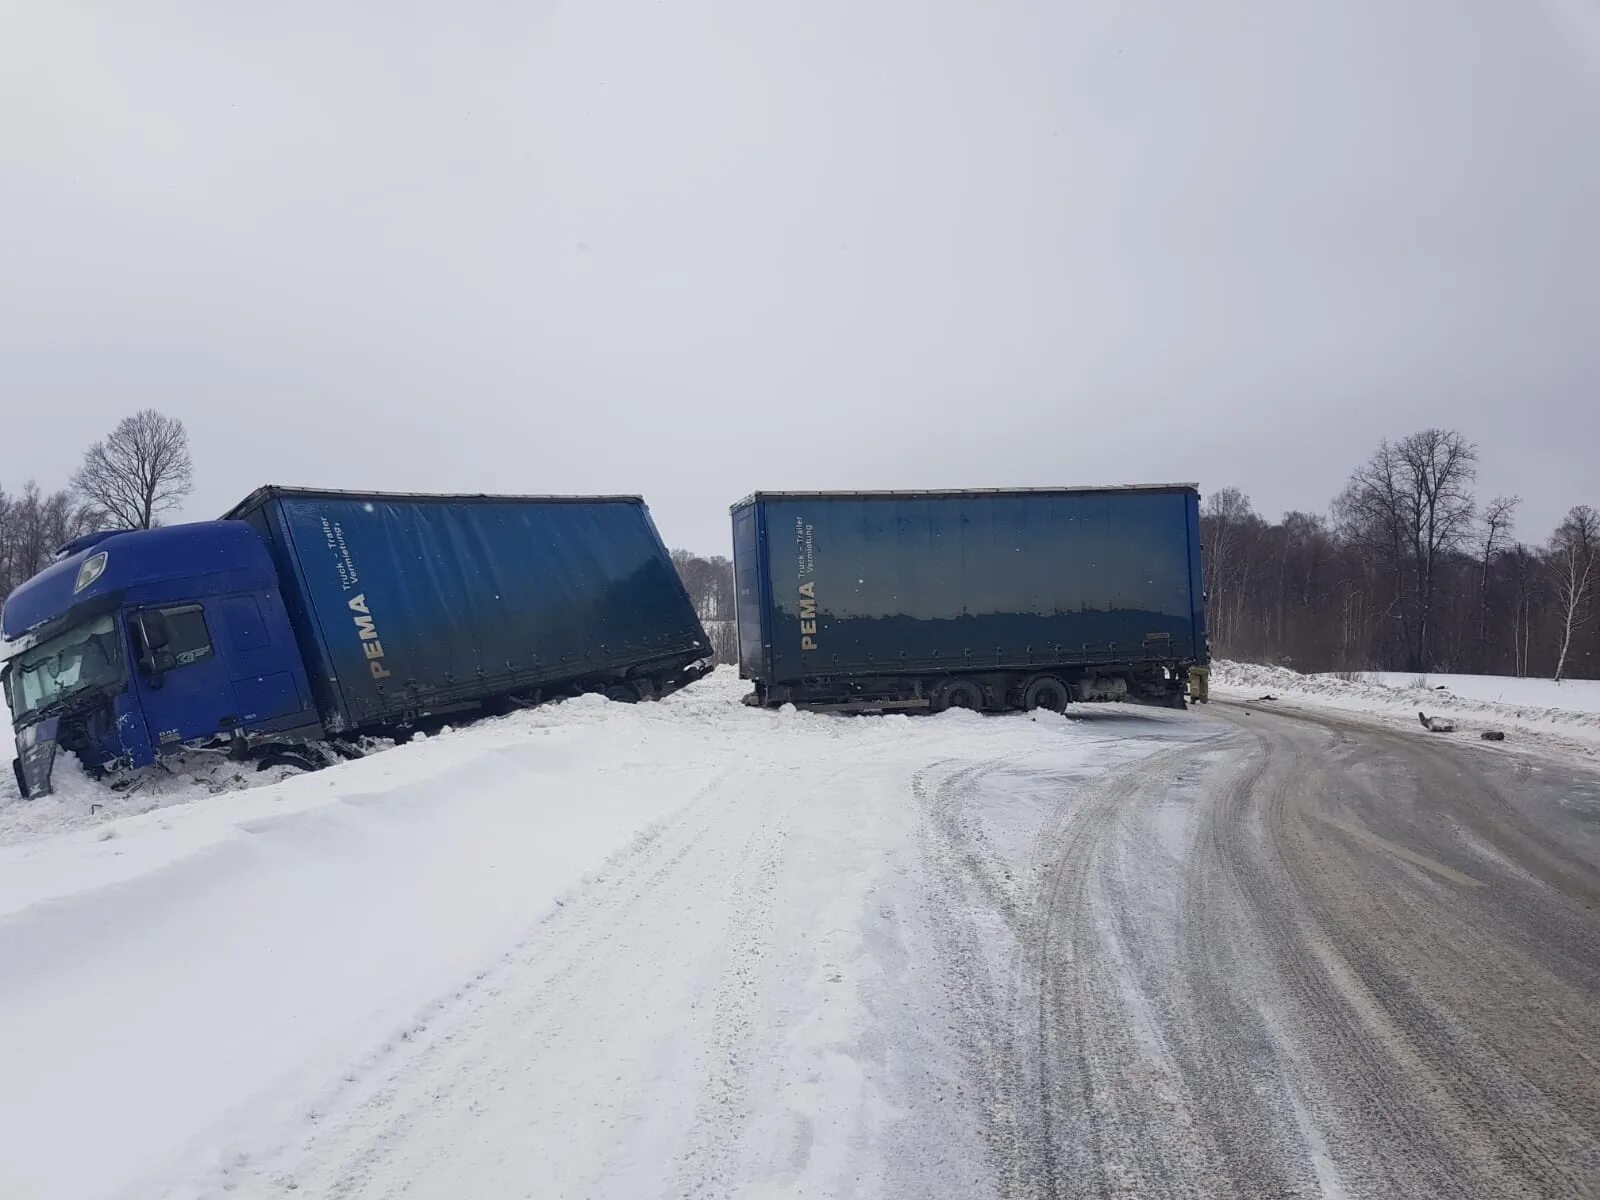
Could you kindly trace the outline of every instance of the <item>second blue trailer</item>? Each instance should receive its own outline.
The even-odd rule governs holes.
[[[1182,707],[1190,668],[1207,662],[1197,488],[1189,484],[1095,488],[896,492],[757,492],[732,508],[741,674],[755,684],[751,702],[840,709],[1057,708],[1072,700],[1139,699]]]

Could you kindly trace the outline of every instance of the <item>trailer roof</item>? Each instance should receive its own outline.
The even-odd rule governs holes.
[[[549,495],[396,492],[362,491],[343,489],[322,489],[275,485],[266,485],[253,491],[223,514],[223,519],[228,519],[269,499],[283,498],[370,500],[393,501],[442,500],[475,503],[516,502],[582,503],[611,502],[643,503],[642,496],[633,494]]]
[[[756,491],[730,506],[730,512],[760,500],[813,498],[866,499],[924,499],[961,497],[1050,495],[1113,492],[1199,491],[1198,482],[1038,487],[911,490],[766,491]]]

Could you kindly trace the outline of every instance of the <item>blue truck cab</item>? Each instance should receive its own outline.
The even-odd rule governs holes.
[[[24,796],[46,791],[56,748],[72,750],[92,769],[148,766],[166,746],[217,739],[219,744],[248,739],[314,737],[322,730],[269,555],[259,536],[241,521],[214,521],[147,530],[89,534],[67,545],[55,563],[13,591],[0,615],[7,657],[1,672],[17,733],[16,774]]]

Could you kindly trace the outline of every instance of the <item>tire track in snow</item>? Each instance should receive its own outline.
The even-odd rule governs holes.
[[[1028,1078],[1029,1057],[1020,1042],[1015,1012],[1026,983],[1014,950],[1018,934],[1026,919],[1004,860],[992,847],[971,808],[980,783],[1003,763],[994,760],[943,771],[949,761],[937,762],[914,774],[910,788],[924,815],[918,832],[930,901],[928,911],[945,976],[945,996],[955,1020],[955,1033],[1001,1197],[1025,1197],[1036,1149]]]
[[[1461,790],[1490,788],[1486,781],[1430,768],[1436,748],[1334,721],[1284,719],[1255,710],[1249,720],[1226,717],[1256,742],[1248,758],[1210,767],[1194,843],[1186,856],[1179,954],[1168,974],[1173,1045],[1192,1094],[1210,1101],[1203,1115],[1235,1194],[1312,1194],[1359,1197],[1589,1194],[1599,1132],[1573,1051],[1591,1040],[1568,1027],[1585,1024],[1581,1002],[1566,990],[1565,976],[1582,976],[1583,964],[1545,963],[1521,934],[1537,910],[1551,948],[1571,946],[1564,898],[1519,868],[1471,889],[1327,826],[1325,816],[1343,816],[1441,862],[1461,861],[1450,841],[1454,815],[1491,805]]]
[[[1041,982],[1034,1018],[1039,1087],[1040,1141],[1046,1156],[1035,1194],[1042,1197],[1228,1194],[1228,1181],[1217,1169],[1217,1156],[1198,1116],[1204,1107],[1189,1090],[1178,1065],[1163,999],[1149,990],[1133,960],[1134,941],[1115,903],[1118,840],[1127,836],[1128,819],[1143,798],[1164,792],[1179,767],[1193,758],[1195,747],[1185,745],[1161,752],[1082,791],[1057,820],[1042,831],[1034,849],[1042,880],[1030,953]]]
[[[714,988],[708,1057],[689,1144],[679,1159],[677,1176],[680,1195],[708,1198],[730,1196],[739,1182],[736,1166],[738,1142],[749,1114],[748,1090],[752,1059],[752,1037],[762,988],[757,964],[770,955],[773,897],[788,831],[787,811],[779,807],[772,820],[760,822],[740,853],[739,864],[730,881],[729,902],[732,914],[727,942],[729,965]]]
[[[294,1145],[224,1162],[212,1183],[225,1191],[251,1185],[264,1194],[304,1194],[307,1181],[281,1165],[291,1155],[309,1164],[309,1180],[319,1180],[316,1193],[338,1198],[366,1195],[374,1177],[403,1149],[414,1125],[466,1093],[502,1091],[507,1068],[504,1044],[477,1037],[498,1011],[514,1000],[518,1024],[531,1031],[548,1022],[553,1008],[582,987],[584,975],[638,919],[639,910],[743,805],[741,794],[724,790],[731,771],[723,769],[670,817],[644,830],[592,878],[541,919],[519,945],[420,1012],[417,1020],[398,1030],[307,1111],[313,1131]],[[318,1162],[323,1126],[332,1130],[334,1157]],[[477,1046],[479,1051],[461,1062],[456,1046]]]
[[[1320,966],[1326,1006],[1338,1005],[1367,1074],[1363,1087],[1390,1119],[1374,1128],[1363,1111],[1352,1120],[1371,1143],[1404,1129],[1407,1154],[1386,1153],[1378,1162],[1412,1194],[1536,1196],[1586,1193],[1594,1176],[1574,1163],[1596,1164],[1599,1104],[1571,1073],[1571,1052],[1558,1036],[1529,1037],[1527,1031],[1559,1031],[1571,1008],[1528,990],[1528,978],[1542,971],[1532,945],[1502,949],[1498,938],[1524,927],[1515,890],[1462,888],[1341,839],[1317,835],[1307,817],[1321,814],[1340,790],[1331,779],[1327,741],[1358,751],[1382,782],[1399,768],[1418,791],[1420,823],[1406,833],[1424,848],[1441,812],[1477,815],[1506,807],[1492,789],[1435,747],[1377,732],[1354,742],[1342,724],[1331,719],[1269,730],[1298,752],[1292,767],[1275,775],[1265,793],[1264,825],[1287,883],[1278,890],[1297,897],[1302,957]],[[1566,924],[1568,863],[1530,858],[1557,903],[1545,910],[1546,927]],[[1499,994],[1515,998],[1517,1019],[1504,1021],[1504,1008],[1462,1001]],[[1492,835],[1501,847],[1526,845],[1521,829],[1505,828]],[[1392,811],[1394,792],[1382,787],[1373,812]],[[1586,1116],[1591,1126],[1586,1135],[1568,1121]],[[1364,789],[1349,788],[1347,802],[1361,804]],[[1324,1074],[1337,1072],[1339,1063],[1322,1063]],[[1542,1086],[1529,1082],[1534,1071],[1545,1075]],[[1583,1045],[1591,1039],[1578,1034],[1569,1045]],[[1586,969],[1593,970],[1592,940]]]

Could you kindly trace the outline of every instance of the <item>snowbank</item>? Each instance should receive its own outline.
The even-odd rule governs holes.
[[[1385,717],[1416,727],[1418,711],[1455,721],[1463,734],[1474,735],[1488,729],[1516,731],[1533,742],[1600,753],[1600,681],[1562,681],[1443,674],[1424,676],[1385,672],[1364,673],[1351,680],[1331,674],[1303,675],[1285,668],[1220,660],[1213,663],[1212,688],[1220,695],[1254,700],[1267,695],[1320,707]]]
[[[0,751],[0,845],[27,841],[105,824],[124,818],[220,795],[279,783],[298,774],[291,768],[257,769],[254,764],[233,762],[223,753],[190,752],[143,771],[124,790],[114,790],[88,778],[74,754],[62,752],[55,758],[51,796],[22,801],[11,764],[14,752],[10,728],[10,712],[0,688],[0,718],[4,718],[4,744]],[[368,739],[369,752],[392,747],[390,741]]]
[[[744,685],[729,668],[659,704],[621,705],[591,697],[484,721],[314,774],[211,797],[202,781],[172,795],[204,798],[0,846],[0,1197],[284,1195],[275,1164],[315,1141],[323,1119],[354,1122],[408,1078],[422,1110],[450,1088],[467,1087],[442,1141],[395,1136],[384,1144],[396,1179],[451,1170],[451,1154],[479,1145],[471,1087],[515,1089],[502,1145],[534,1148],[547,1171],[575,1181],[622,1171],[605,1189],[574,1182],[566,1194],[653,1195],[673,1168],[696,1188],[731,1168],[714,1119],[729,1103],[719,1056],[757,1071],[747,1098],[759,1130],[801,1113],[814,1149],[802,1191],[836,1195],[883,1150],[882,1126],[910,1094],[878,1095],[877,1069],[854,1047],[889,1038],[922,1063],[918,1029],[905,1026],[906,983],[888,978],[881,930],[925,901],[909,864],[920,826],[912,776],[936,762],[1004,772],[1010,764],[1042,763],[1049,793],[1009,801],[1053,812],[1078,780],[1160,749],[1159,739],[1215,737],[1215,724],[1150,709],[987,719],[970,713],[856,719],[743,707]],[[459,1034],[473,1062],[404,1071],[391,1065]],[[518,998],[478,1042],[470,1034],[477,1011],[460,998],[499,990]],[[620,1153],[609,1139],[626,1135],[665,1149]],[[975,1136],[954,1110],[942,1145]],[[93,795],[86,780],[68,778],[66,806]],[[440,1177],[435,1194],[460,1195],[460,1182]],[[923,979],[933,1004],[945,981]],[[483,1195],[514,1194],[484,1179]],[[685,1135],[690,1157],[670,1165]]]
[[[141,773],[127,790],[114,790],[87,777],[74,754],[63,752],[56,757],[50,797],[21,800],[10,761],[13,756],[8,723],[0,792],[0,845],[22,842],[107,824],[114,821],[231,792],[279,783],[298,774],[291,768],[257,769],[254,764],[232,762],[223,754],[192,753]]]
[[[207,799],[0,847],[0,1122],[9,1149],[0,1159],[0,1196],[100,1196],[140,1176],[238,1105],[328,1074],[357,1047],[400,1027],[426,1001],[474,971],[634,836],[691,797],[724,747],[695,707],[727,701],[728,680],[700,695],[651,706],[622,706],[592,696],[438,735],[366,759],[243,792],[209,797],[201,780],[167,798]],[[69,770],[60,809],[89,802],[95,787]]]
[[[1521,709],[1539,709],[1600,714],[1600,680],[1556,680],[1485,675],[1445,674],[1418,675],[1395,672],[1366,672],[1361,674],[1364,682],[1377,683],[1387,688],[1436,691],[1441,688],[1455,698],[1508,705]]]

